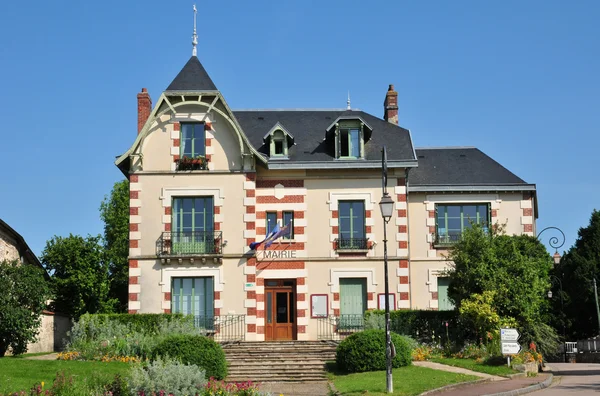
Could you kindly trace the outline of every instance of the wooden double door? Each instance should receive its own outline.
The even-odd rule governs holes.
[[[265,280],[265,340],[295,340],[297,332],[296,321],[296,284],[295,280],[284,279],[278,280],[270,280]]]

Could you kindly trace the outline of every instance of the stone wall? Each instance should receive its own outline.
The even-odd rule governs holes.
[[[71,327],[71,320],[66,316],[50,313],[43,313],[41,324],[36,342],[28,345],[27,353],[52,352],[62,351],[64,347],[64,342]]]
[[[0,231],[0,262],[5,260],[10,261],[19,259],[19,253],[14,240],[6,234]]]

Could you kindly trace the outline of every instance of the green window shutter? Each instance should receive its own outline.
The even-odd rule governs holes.
[[[449,277],[437,277],[438,291],[438,310],[450,310],[454,309],[454,305],[450,301],[448,297],[448,289],[450,281]]]
[[[363,315],[367,308],[367,297],[366,278],[340,278],[340,315]]]

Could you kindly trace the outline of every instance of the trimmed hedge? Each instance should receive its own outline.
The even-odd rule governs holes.
[[[224,352],[220,345],[210,338],[204,336],[174,335],[166,338],[155,347],[152,354],[153,360],[158,357],[176,359],[187,365],[193,364],[205,370],[207,378],[224,379],[227,375],[227,364]]]
[[[132,330],[146,334],[156,334],[156,330],[161,322],[165,321],[169,322],[176,321],[188,321],[193,322],[193,317],[180,314],[93,314],[92,316],[96,319],[98,324],[106,324],[110,322],[114,322],[129,326],[130,326]]]
[[[348,337],[341,342],[337,348],[336,353],[336,363],[339,368],[348,372],[361,372],[382,370],[386,370],[385,331],[373,329],[356,333]],[[405,337],[391,332],[392,341],[396,350],[396,355],[392,360],[392,366],[395,368],[411,365],[411,346],[412,342]]]
[[[449,341],[462,344],[465,340],[472,340],[476,337],[473,332],[462,324],[459,318],[459,314],[458,310],[446,311],[416,310],[399,310],[390,312],[391,331],[409,336],[420,342],[428,343],[432,341],[445,343]],[[370,315],[385,315],[384,310],[372,310],[365,313],[366,321]]]

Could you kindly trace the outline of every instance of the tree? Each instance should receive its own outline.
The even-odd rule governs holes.
[[[55,296],[54,309],[59,312],[65,313],[77,318],[85,313],[112,312],[117,301],[109,299],[109,291],[108,268],[103,259],[104,254],[100,236],[89,236],[85,238],[72,234],[68,237],[55,236],[47,242],[41,258],[42,264],[51,276],[51,283]]]
[[[566,320],[566,332],[570,339],[577,340],[599,335],[599,327],[595,304],[595,299],[592,284],[593,279],[600,280],[600,211],[594,210],[591,215],[589,225],[579,229],[576,242],[563,257],[559,266],[555,269],[554,274],[561,280],[563,291],[564,309],[560,305],[560,289],[557,281],[553,291],[557,297],[554,306],[557,313],[560,309]]]
[[[110,288],[109,293],[110,298],[117,299],[119,302],[117,309],[122,312],[127,312],[129,270],[128,265],[129,243],[129,180],[124,180],[115,183],[109,197],[105,196],[100,206],[100,215],[104,223],[104,247],[105,259],[108,264]]]
[[[462,302],[474,294],[482,294],[493,291],[493,300],[491,304],[501,318],[515,318],[523,334],[523,340],[536,342],[544,352],[550,352],[555,347],[556,335],[548,336],[553,330],[544,325],[549,306],[546,296],[551,286],[549,275],[552,265],[552,259],[543,244],[533,237],[525,235],[505,235],[501,226],[496,226],[488,230],[480,225],[473,224],[472,228],[465,231],[462,238],[450,252],[449,259],[453,261],[454,267],[450,274],[449,297],[459,309]],[[539,334],[544,334],[546,339],[539,339]]]
[[[50,291],[42,270],[32,265],[21,264],[17,261],[0,261],[0,357],[4,356],[9,346],[14,354],[21,354],[27,351],[27,343],[35,341],[41,322],[41,313],[46,307],[46,302],[50,297]]]

